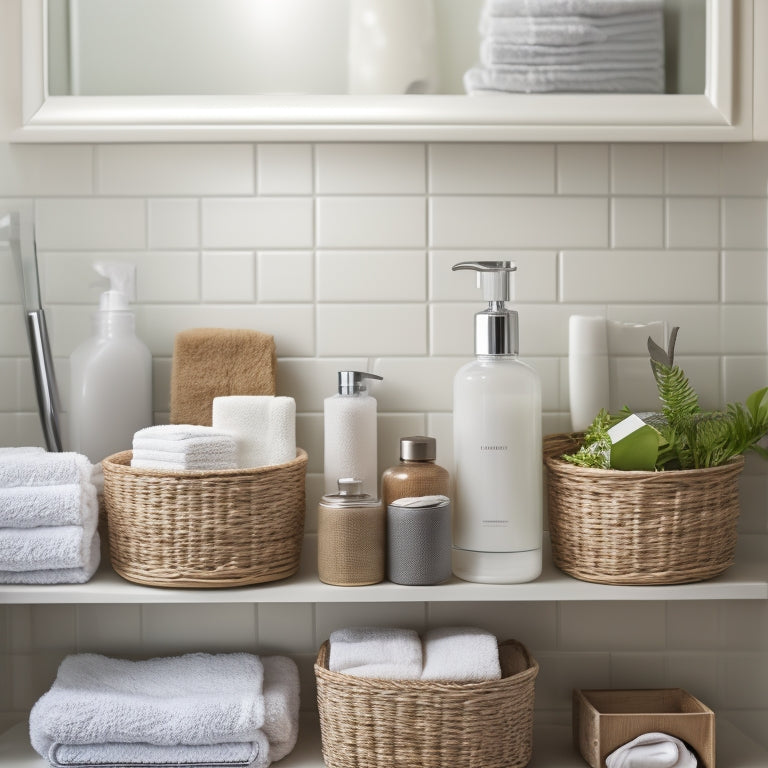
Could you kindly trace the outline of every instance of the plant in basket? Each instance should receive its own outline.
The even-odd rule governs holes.
[[[673,362],[678,327],[673,329],[667,351],[648,338],[651,365],[661,404],[660,412],[636,414],[626,409],[615,415],[602,409],[583,435],[550,435],[545,440],[545,463],[547,467],[549,527],[554,562],[561,570],[583,580],[614,584],[670,584],[697,581],[719,575],[733,563],[739,510],[738,477],[744,465],[743,454],[750,450],[768,459],[768,451],[758,443],[768,433],[768,387],[755,391],[742,403],[730,403],[723,411],[702,410],[698,397],[682,369]]]

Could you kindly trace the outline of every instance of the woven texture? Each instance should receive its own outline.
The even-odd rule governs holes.
[[[335,507],[320,503],[318,507],[318,573],[321,580],[326,583],[339,586],[360,586],[381,583],[385,575],[386,539],[386,513],[381,505]]]
[[[105,504],[107,513],[111,563],[115,571],[127,580],[146,585],[172,587],[227,587],[272,581],[293,575],[298,570],[304,527],[307,453],[299,448],[295,460],[282,465],[249,469],[179,472],[155,471],[130,467],[131,450],[116,454],[103,460]]]
[[[369,679],[328,671],[329,642],[323,643],[315,667],[323,756],[327,768],[521,768],[531,760],[532,750],[534,687],[539,666],[521,644],[512,639],[499,643],[502,679],[471,683]]]
[[[544,437],[544,454],[547,476],[549,529],[554,564],[566,573],[581,580],[607,584],[675,584],[706,580],[722,573],[733,564],[739,512],[738,479],[744,465],[744,458],[740,455],[721,467],[690,470],[653,472],[594,469],[575,466],[559,458],[565,453],[574,453],[580,445],[580,435],[557,434]]]

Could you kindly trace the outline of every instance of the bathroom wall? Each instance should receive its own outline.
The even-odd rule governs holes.
[[[480,305],[471,275],[450,272],[450,264],[466,258],[511,258],[518,262],[517,303],[520,312],[521,352],[543,375],[546,432],[567,429],[567,317],[581,311],[634,322],[661,319],[681,326],[677,355],[708,407],[742,398],[768,380],[768,145],[487,144],[265,145],[12,145],[6,140],[18,107],[18,37],[5,31],[0,58],[0,207],[27,203],[35,207],[45,300],[63,398],[67,399],[68,354],[89,333],[89,316],[98,294],[89,265],[96,258],[134,259],[139,267],[137,326],[153,353],[156,420],[166,419],[173,333],[191,326],[249,327],[275,334],[279,355],[279,390],[297,399],[299,443],[310,452],[308,530],[314,529],[322,457],[322,398],[333,391],[336,369],[347,365],[373,368],[386,378],[378,388],[381,467],[395,461],[398,436],[425,431],[437,437],[441,463],[451,464],[451,382],[454,372],[472,354],[471,317]],[[527,644],[541,664],[536,703],[540,717],[568,721],[571,687],[683,686],[768,746],[768,608],[765,601],[692,601],[448,603],[0,606],[0,727],[24,718],[33,702],[50,684],[62,655],[75,650],[142,656],[191,650],[251,649],[292,654],[302,665],[304,706],[312,707],[312,658],[331,629],[351,623],[391,623],[416,627],[470,621]],[[14,273],[7,252],[0,250],[0,446],[41,442]],[[742,484],[742,533],[766,533],[767,467],[750,458]],[[648,367],[642,350],[626,345],[616,362],[625,398],[634,405],[648,398]],[[0,0],[6,30],[18,27],[18,0]]]
[[[454,372],[472,353],[471,315],[481,306],[472,275],[450,272],[451,263],[470,258],[512,258],[519,264],[516,303],[520,313],[521,354],[540,371],[543,381],[546,432],[567,429],[567,320],[570,313],[598,313],[623,321],[665,320],[681,326],[677,355],[707,407],[739,399],[768,381],[768,239],[766,223],[768,148],[762,145],[342,144],[24,146],[0,144],[0,204],[34,203],[45,299],[64,402],[68,391],[68,354],[89,333],[89,316],[99,292],[89,266],[95,258],[131,259],[138,264],[137,327],[154,354],[154,396],[157,421],[168,418],[170,362],[175,331],[194,326],[249,327],[275,334],[279,358],[279,392],[297,398],[299,443],[310,452],[308,528],[314,530],[322,457],[322,399],[333,392],[337,368],[367,367],[385,376],[378,388],[381,469],[396,460],[398,436],[424,432],[437,436],[440,462],[451,465],[451,383]],[[233,605],[0,606],[0,708],[8,722],[19,718],[48,685],[63,654],[74,649],[123,654],[152,654],[194,649],[253,648],[291,653],[302,662],[306,706],[311,706],[313,653],[331,629],[348,623],[389,622],[417,627],[470,620],[528,644],[542,665],[536,703],[543,717],[568,718],[571,686],[683,686],[764,740],[768,698],[768,612],[764,601],[646,602],[597,603]],[[0,253],[0,444],[38,443],[40,436],[16,288],[8,253]],[[766,469],[751,459],[743,483],[743,533],[766,532]],[[649,371],[642,347],[625,347],[616,363],[624,396],[637,406],[648,397]]]

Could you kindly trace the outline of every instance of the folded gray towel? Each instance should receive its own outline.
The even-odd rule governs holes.
[[[264,723],[263,668],[259,657],[243,653],[211,655],[201,653],[139,661],[114,659],[94,654],[76,654],[64,658],[51,689],[38,700],[30,713],[30,741],[41,756],[47,756],[53,744],[86,744],[145,743],[157,746],[200,745],[258,741]]]
[[[70,745],[54,744],[46,757],[53,768],[133,768],[229,768],[266,768],[270,763],[269,748],[266,736],[260,732],[258,739],[248,742],[211,745],[185,745],[165,746],[137,743],[127,743],[95,745]]]
[[[504,67],[490,68],[474,67],[464,74],[464,85],[467,93],[500,92],[542,93],[547,92],[602,92],[625,93],[664,93],[664,70],[659,68],[616,71],[612,69],[599,69],[580,66],[564,67]]]

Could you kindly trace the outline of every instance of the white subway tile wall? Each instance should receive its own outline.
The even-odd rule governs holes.
[[[453,373],[472,356],[472,315],[484,306],[472,276],[450,270],[457,261],[509,258],[518,263],[515,290],[520,319],[521,355],[542,374],[545,432],[568,429],[567,332],[569,314],[597,314],[629,324],[661,320],[681,326],[677,354],[707,408],[741,398],[768,381],[768,146],[756,144],[278,144],[0,146],[0,204],[34,203],[43,290],[63,400],[68,396],[68,355],[90,331],[90,315],[100,292],[89,264],[105,257],[138,263],[137,328],[154,355],[154,409],[158,423],[168,419],[171,357],[175,332],[197,326],[248,327],[274,334],[278,353],[278,391],[297,399],[297,438],[310,454],[306,529],[316,531],[316,504],[322,491],[322,398],[333,394],[340,368],[368,369],[385,377],[372,389],[379,402],[379,469],[396,462],[400,435],[425,432],[438,438],[438,462],[452,464],[451,415]],[[527,643],[541,664],[535,705],[567,722],[572,687],[683,686],[726,715],[735,709],[753,737],[766,743],[764,724],[768,701],[768,608],[763,601],[540,603],[344,603],[337,604],[0,606],[0,725],[20,719],[49,684],[63,655],[78,650],[138,657],[189,650],[243,650],[289,653],[301,664],[304,708],[312,708],[312,663],[318,647],[335,627],[366,623],[424,627],[471,622]],[[15,275],[8,250],[0,250],[0,445],[41,444]],[[622,348],[613,365],[622,401],[640,408],[654,405],[644,348]],[[741,488],[743,533],[768,532],[768,473],[759,459],[749,459]]]

